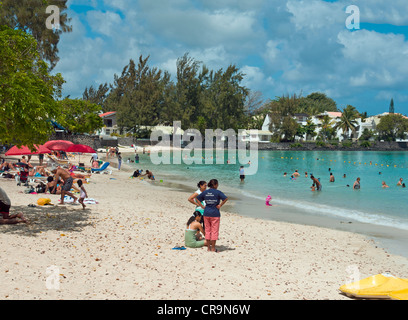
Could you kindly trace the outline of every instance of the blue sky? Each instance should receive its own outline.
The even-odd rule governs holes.
[[[141,54],[150,56],[150,65],[176,74],[176,60],[187,52],[195,59],[203,62],[211,69],[225,68],[234,63],[246,75],[243,84],[253,91],[260,91],[265,100],[286,94],[301,94],[305,96],[312,92],[323,92],[335,100],[340,108],[350,104],[362,112],[372,115],[388,111],[390,100],[394,99],[396,112],[408,114],[408,7],[405,0],[340,0],[334,1],[312,0],[140,0],[68,0],[69,15],[72,19],[73,32],[62,36],[59,44],[60,60],[54,72],[61,72],[67,82],[64,86],[64,96],[81,97],[85,87],[113,82],[114,74],[119,74],[130,59],[137,60]],[[350,15],[345,12],[349,5],[356,5],[360,11],[360,30],[347,30],[345,22]]]

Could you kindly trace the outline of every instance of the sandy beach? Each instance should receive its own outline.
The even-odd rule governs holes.
[[[32,224],[1,225],[0,240],[4,244],[0,254],[0,297],[4,300],[27,299],[31,300],[60,299],[86,300],[90,299],[205,300],[209,299],[256,300],[288,300],[351,300],[339,292],[339,286],[352,281],[353,272],[358,271],[360,279],[377,274],[387,272],[401,278],[408,278],[408,259],[390,254],[362,235],[322,228],[243,217],[231,212],[221,211],[220,237],[217,243],[220,253],[207,252],[206,248],[177,250],[171,248],[184,245],[184,227],[194,208],[187,200],[190,193],[170,189],[161,185],[158,176],[154,182],[130,178],[131,172],[124,163],[122,172],[113,167],[113,174],[93,174],[89,183],[85,185],[89,197],[97,200],[99,204],[89,204],[84,211],[80,205],[66,204],[58,207],[59,195],[23,194],[24,186],[16,186],[15,180],[0,178],[0,185],[8,194],[12,203],[11,213],[22,211]],[[52,200],[53,206],[28,207],[44,196]]]

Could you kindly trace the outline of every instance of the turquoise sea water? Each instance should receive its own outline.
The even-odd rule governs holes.
[[[239,182],[239,164],[179,164],[156,165],[152,164],[148,155],[140,155],[140,164],[131,164],[136,168],[153,171],[158,182],[162,179],[167,180],[195,183],[201,180],[208,181],[213,178],[219,179],[220,190],[232,193],[239,199],[249,199],[245,202],[251,201],[251,210],[244,206],[237,205],[236,210],[240,213],[245,213],[258,218],[264,218],[267,209],[273,209],[265,207],[265,199],[268,195],[272,195],[272,203],[282,210],[306,217],[331,218],[351,220],[372,225],[396,228],[408,232],[408,153],[402,152],[388,152],[306,151],[259,151],[258,158],[258,170],[255,175],[247,176],[244,183]],[[313,173],[315,177],[320,178],[323,188],[322,192],[312,192],[310,188],[312,181],[309,176]],[[353,190],[352,186],[358,176],[361,180],[361,190]],[[397,182],[401,177],[407,184],[407,188],[397,187]],[[290,176],[297,169],[301,176],[291,181]],[[334,183],[329,183],[329,175],[331,171],[336,179]],[[389,188],[382,189],[382,181],[386,182]],[[124,159],[130,156],[133,160],[134,155],[125,155]],[[244,208],[244,212],[239,212],[240,208]],[[225,159],[229,158],[225,152]],[[190,187],[194,191],[195,185]],[[304,177],[307,171],[308,177]],[[287,177],[283,176],[286,171]]]

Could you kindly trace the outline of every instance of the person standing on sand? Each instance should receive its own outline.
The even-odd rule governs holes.
[[[220,209],[225,203],[228,199],[226,195],[217,189],[218,187],[218,180],[214,179],[211,179],[208,184],[209,189],[206,190],[196,197],[197,200],[201,202],[205,201],[206,204],[205,207],[201,204],[200,205],[204,210],[205,239],[207,240],[207,245],[208,251],[217,252],[215,246],[218,239],[220,222]]]
[[[204,210],[199,204],[195,202],[196,197],[207,189],[207,185],[206,181],[199,181],[199,182],[197,185],[198,189],[188,198],[188,201],[193,204],[196,205],[195,211],[197,211],[201,213],[203,216]],[[205,202],[203,202],[202,205],[205,206]]]
[[[72,187],[73,183],[73,178],[68,171],[60,167],[59,167],[55,170],[53,170],[54,175],[55,173],[54,180],[54,187],[51,191],[51,194],[56,189],[57,183],[60,177],[64,182],[64,183],[62,187],[61,188],[61,200],[60,204],[63,205],[64,203],[64,199],[65,195],[67,195],[73,198],[75,203],[77,199],[70,191]]]
[[[0,224],[11,224],[24,223],[28,223],[28,222],[24,217],[22,213],[19,213],[14,215],[10,215],[9,213],[11,206],[11,202],[8,196],[4,190],[0,187]]]
[[[122,162],[122,157],[120,152],[119,151],[117,155],[118,159],[118,170],[120,170]]]

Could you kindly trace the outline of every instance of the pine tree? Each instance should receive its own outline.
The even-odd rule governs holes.
[[[390,104],[389,111],[390,114],[394,114],[395,110],[394,109],[394,102],[392,97]]]

